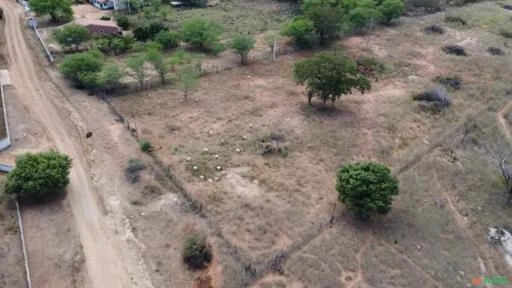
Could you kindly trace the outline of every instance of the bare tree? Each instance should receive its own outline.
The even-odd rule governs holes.
[[[478,125],[476,122],[475,117],[469,117],[463,124],[462,128],[462,132],[463,136],[460,143],[462,146],[465,142],[467,136],[478,129]]]
[[[508,196],[507,203],[512,203],[512,168],[507,162],[508,158],[512,155],[512,152],[510,148],[509,143],[504,140],[500,140],[497,136],[493,144],[484,146],[484,148],[497,165],[501,173],[503,179],[507,188]]]

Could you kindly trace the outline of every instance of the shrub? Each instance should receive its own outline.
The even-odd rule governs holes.
[[[144,139],[139,141],[139,146],[142,151],[148,153],[152,152],[153,148],[151,144],[148,140],[147,140]]]
[[[404,11],[405,10],[405,6],[402,0],[384,0],[379,6],[378,8],[380,12],[383,17],[383,22],[386,24],[390,24],[393,20],[398,19]]]
[[[4,188],[5,194],[16,194],[21,200],[32,201],[41,201],[49,199],[63,192],[64,188],[69,184],[69,174],[71,166],[71,159],[67,156],[54,151],[49,151],[35,154],[29,153],[16,157],[16,165],[13,171],[8,174]]]
[[[260,143],[261,155],[265,156],[268,155],[278,154],[284,157],[288,155],[288,146],[286,142],[284,134],[276,133],[272,132],[271,134],[265,137],[261,138]]]
[[[197,232],[195,232],[192,234],[187,236],[184,242],[184,245],[182,255],[184,262],[192,269],[199,269],[207,266],[211,262],[212,258],[212,251],[210,246],[205,235]]]
[[[446,16],[445,17],[445,22],[450,23],[454,23],[459,24],[463,26],[466,26],[467,24],[467,22],[459,16],[448,15]]]
[[[450,54],[452,54],[458,56],[467,56],[467,53],[466,53],[464,48],[460,46],[456,45],[448,45],[443,47],[442,48],[442,49],[445,53]]]
[[[128,17],[125,15],[121,14],[117,16],[116,17],[116,21],[118,26],[122,28],[124,30],[128,30],[130,26],[130,22]]]
[[[222,25],[216,22],[207,20],[200,18],[196,18],[184,22],[182,29],[182,39],[186,42],[195,47],[203,51],[211,51],[215,46],[219,44],[219,37],[223,34],[223,29]]]
[[[100,17],[100,20],[104,20],[107,21],[111,19],[110,16],[104,15]]]
[[[506,38],[512,38],[512,27],[505,27],[501,28],[499,34],[500,32],[500,35]]]
[[[454,90],[458,90],[461,88],[461,84],[462,80],[457,76],[438,76],[433,80],[445,86]]]
[[[357,65],[357,69],[359,73],[367,77],[375,77],[379,74],[383,73],[384,72],[386,68],[384,64],[376,59],[371,57],[363,57],[356,60]]]
[[[62,28],[58,29],[53,32],[53,36],[58,43],[63,47],[70,47],[74,46],[76,51],[78,50],[78,46],[82,43],[90,39],[91,35],[88,29],[84,27],[77,24],[72,23],[63,26]]]
[[[348,209],[364,220],[369,218],[372,214],[386,214],[391,211],[392,197],[398,194],[398,180],[392,177],[389,168],[382,164],[374,162],[361,162],[344,166],[337,171],[336,176],[336,189],[339,194],[339,200],[346,205]]]
[[[445,32],[444,28],[438,25],[434,24],[435,25],[431,25],[424,28],[423,31],[428,34],[444,34]]]
[[[283,24],[282,31],[282,35],[292,37],[294,40],[294,44],[299,48],[309,48],[313,46],[314,38],[314,25],[312,21],[306,18],[302,17],[296,17],[290,21]]]
[[[104,64],[101,53],[98,50],[81,53],[77,53],[66,56],[61,63],[59,67],[60,70],[63,75],[74,82],[75,86],[78,88],[94,89],[96,85],[95,79],[96,75],[102,68]]]
[[[171,31],[162,31],[156,35],[155,40],[158,43],[164,48],[162,49],[170,49],[175,48],[179,46],[180,37],[179,33]]]
[[[409,4],[411,6],[414,8],[419,8],[423,9],[427,12],[432,13],[438,12],[443,10],[440,0],[411,0]]]
[[[503,50],[497,47],[490,47],[486,50],[491,54],[497,56],[501,56],[505,54]]]
[[[512,10],[512,5],[509,5],[505,4],[501,6],[503,7],[502,8],[509,10]]]
[[[135,41],[133,37],[129,36],[101,36],[96,39],[95,44],[97,49],[106,54],[114,53],[115,55],[119,55],[126,52],[130,50]]]
[[[451,105],[451,98],[447,93],[443,86],[437,86],[435,87],[427,90],[414,96],[412,100],[430,102],[441,105],[442,107]]]
[[[234,37],[233,37],[231,41],[230,46],[234,51],[236,54],[240,55],[241,59],[241,63],[242,65],[247,64],[249,51],[254,48],[255,43],[256,41],[254,37],[250,35],[239,35]]]
[[[126,168],[125,169],[125,175],[128,181],[132,183],[134,183],[138,182],[140,174],[140,170],[141,171],[146,168],[146,166],[143,162],[138,159],[130,159]]]
[[[167,31],[168,29],[163,23],[159,22],[151,22],[146,24],[145,24],[136,28],[133,30],[133,34],[134,38],[138,41],[145,42],[153,39],[157,36],[156,35],[163,31]]]

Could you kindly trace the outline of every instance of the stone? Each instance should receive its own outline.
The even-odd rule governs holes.
[[[210,150],[207,148],[203,148],[204,153],[205,152],[208,152]]]
[[[422,248],[422,246],[418,244],[417,246],[416,244],[416,248],[419,252]]]
[[[241,151],[241,149],[237,148],[236,151],[238,153],[242,152]]]
[[[191,157],[187,157],[186,160],[188,162],[190,162],[191,161]]]
[[[198,170],[198,167],[197,166],[193,166],[192,170],[193,169],[194,170]]]

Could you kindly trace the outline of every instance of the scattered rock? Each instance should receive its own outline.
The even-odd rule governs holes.
[[[222,170],[222,167],[221,166],[217,166],[216,168],[218,171]]]
[[[197,169],[198,171],[198,167],[197,166],[193,166],[193,168],[192,169],[196,171]]]
[[[246,140],[247,138],[247,136],[245,135],[241,137],[243,138],[241,139]]]
[[[241,151],[241,149],[237,148],[236,151],[238,153],[242,152]]]
[[[220,158],[219,157],[219,155],[217,154],[213,157],[216,159]]]
[[[200,175],[200,179],[204,179],[205,177],[202,175]]]
[[[203,148],[204,153],[205,152],[208,152],[210,150],[207,148]]]
[[[417,246],[416,244],[416,248],[419,252],[422,248],[422,246],[418,244]]]
[[[191,161],[191,157],[187,157],[186,160],[188,162],[190,162]]]
[[[213,179],[209,178],[207,181],[207,182],[212,183],[213,181]]]

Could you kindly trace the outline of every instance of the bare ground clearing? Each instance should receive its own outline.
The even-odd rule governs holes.
[[[419,151],[424,151],[444,133],[458,127],[468,116],[478,112],[483,125],[496,125],[496,111],[509,100],[505,96],[511,80],[508,70],[512,66],[511,49],[504,47],[508,54],[504,57],[490,56],[485,49],[490,46],[502,47],[503,41],[499,36],[479,29],[447,29],[447,34],[439,36],[425,35],[421,28],[434,23],[442,23],[445,14],[453,11],[417,18],[405,18],[398,27],[380,29],[370,36],[349,38],[340,45],[350,54],[376,57],[386,63],[388,70],[366,95],[350,95],[338,102],[336,112],[321,112],[305,104],[304,91],[292,82],[292,64],[306,55],[283,56],[273,65],[254,65],[202,78],[201,86],[188,101],[181,103],[181,91],[168,88],[113,99],[114,105],[126,115],[133,115],[140,135],[157,147],[155,154],[183,184],[192,197],[202,204],[202,210],[218,227],[221,234],[239,250],[241,255],[262,266],[280,252],[285,252],[282,262],[283,275],[268,274],[254,285],[264,287],[286,283],[291,287],[408,287],[421,282],[426,287],[458,287],[467,285],[473,276],[483,274],[482,265],[489,274],[510,275],[499,252],[488,246],[485,236],[487,226],[503,225],[512,212],[500,203],[506,196],[501,185],[489,179],[496,179],[497,171],[475,144],[461,147],[455,134],[399,176],[402,185],[391,215],[364,225],[353,219],[341,208],[336,208],[334,228],[322,228],[329,220],[336,197],[334,190],[334,171],[340,165],[357,160],[373,159],[398,168]],[[423,112],[410,96],[436,84],[431,81],[436,76],[453,74],[463,77],[463,89],[451,93],[454,106],[438,114]],[[258,147],[260,139],[274,132],[284,135],[289,150],[285,156],[261,157]],[[440,47],[455,43],[464,46],[469,57],[445,56]],[[136,209],[152,212],[159,201],[141,197]],[[237,287],[232,274],[224,273],[224,287]],[[219,255],[225,272],[231,264],[229,255]],[[162,267],[162,278],[172,279],[172,268]],[[481,5],[496,5],[484,3],[470,6],[478,10]],[[480,141],[488,139],[487,133]]]

